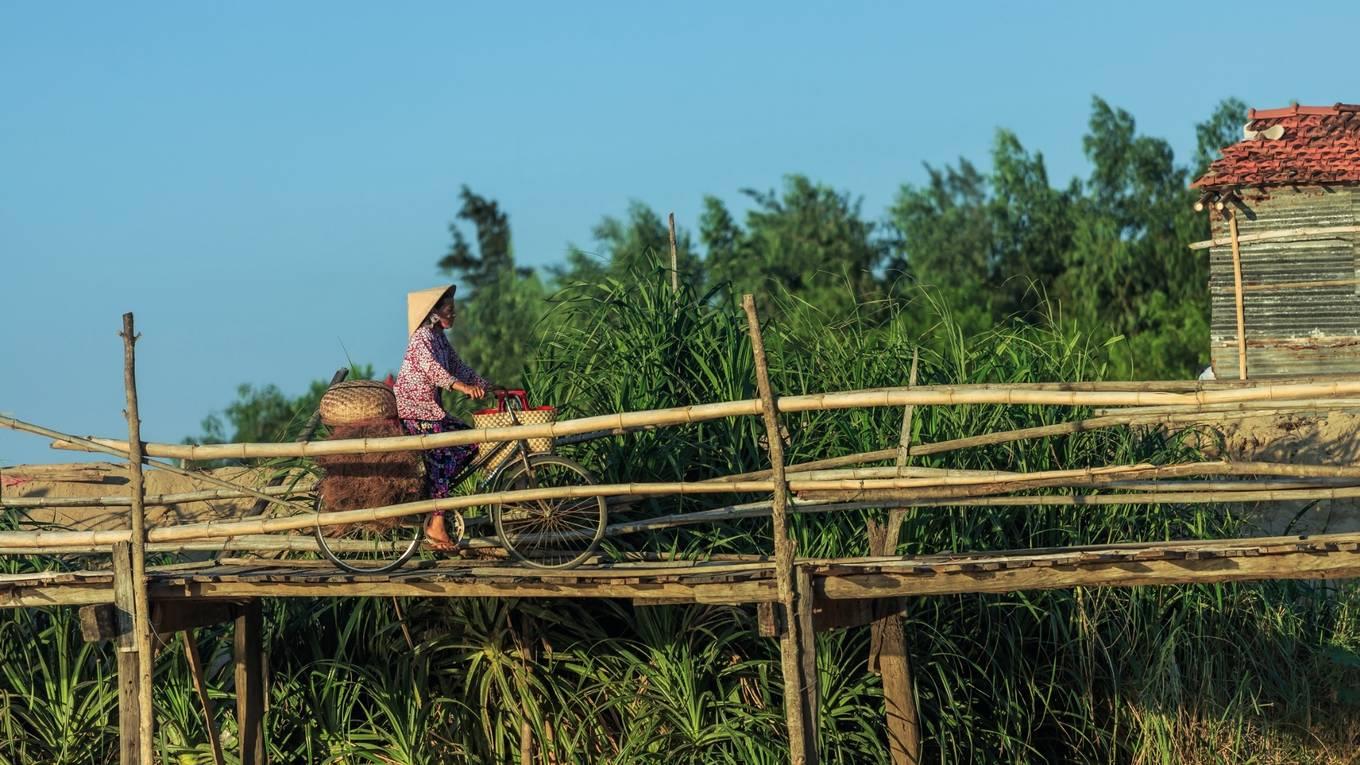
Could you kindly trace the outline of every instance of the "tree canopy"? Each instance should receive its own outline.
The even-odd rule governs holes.
[[[1208,262],[1185,246],[1207,236],[1207,218],[1194,212],[1189,181],[1205,168],[1218,149],[1236,141],[1245,106],[1235,99],[1224,100],[1195,130],[1196,150],[1188,163],[1178,161],[1168,140],[1139,133],[1133,115],[1095,96],[1082,145],[1090,169],[1086,177],[1054,183],[1041,152],[1028,149],[1014,132],[999,128],[986,161],[963,157],[942,166],[926,164],[924,182],[903,184],[881,217],[869,216],[855,193],[794,173],[770,190],[739,189],[736,196],[745,211],[736,215],[721,196],[704,196],[696,232],[677,226],[679,276],[697,300],[724,301],[746,292],[784,298],[769,304],[818,314],[826,322],[902,315],[902,308],[925,302],[948,311],[953,322],[974,333],[1007,323],[1067,322],[1106,344],[1113,376],[1147,379],[1195,376],[1208,360]],[[453,341],[468,362],[496,383],[519,385],[558,321],[571,321],[572,312],[549,311],[555,295],[568,287],[640,278],[670,279],[669,232],[664,214],[637,200],[594,224],[589,245],[568,244],[561,262],[539,271],[516,262],[510,215],[496,200],[462,186],[450,230],[449,248],[434,265],[461,285]],[[245,388],[224,414],[204,421],[202,439],[241,437],[279,437],[282,414],[297,405],[273,387]],[[923,335],[930,311],[920,311]]]

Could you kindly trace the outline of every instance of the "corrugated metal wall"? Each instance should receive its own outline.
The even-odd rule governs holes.
[[[1241,244],[1248,376],[1254,378],[1274,375],[1360,372],[1360,286],[1353,235],[1322,239],[1287,239]],[[1240,236],[1279,230],[1356,225],[1360,196],[1353,187],[1339,187],[1330,189],[1269,190],[1269,196],[1258,201],[1248,197],[1247,206],[1256,218],[1238,212]],[[1219,379],[1234,379],[1238,376],[1237,339],[1231,247],[1227,245],[1210,249],[1211,333],[1211,360]],[[1214,214],[1213,238],[1228,238],[1229,225]]]

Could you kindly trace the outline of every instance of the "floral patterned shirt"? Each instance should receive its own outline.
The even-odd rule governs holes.
[[[398,416],[402,419],[438,421],[448,417],[440,401],[439,392],[440,388],[452,388],[455,381],[484,387],[489,384],[460,358],[449,342],[444,332],[424,324],[412,334],[394,385],[394,392],[397,402]]]

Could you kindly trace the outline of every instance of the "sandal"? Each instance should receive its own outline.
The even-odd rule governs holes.
[[[443,553],[456,553],[460,551],[461,546],[457,541],[451,540],[435,540],[426,536],[425,543],[432,551]]]

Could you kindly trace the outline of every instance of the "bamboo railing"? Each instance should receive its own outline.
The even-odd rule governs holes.
[[[983,405],[1107,406],[1193,406],[1255,402],[1317,403],[1328,399],[1360,397],[1360,380],[1274,384],[1203,389],[1192,392],[1169,392],[1153,389],[1127,390],[1127,384],[1108,391],[1093,384],[1084,390],[1053,390],[1022,385],[926,386],[864,390],[777,397],[776,408],[781,413],[884,407]],[[306,457],[329,455],[423,450],[481,443],[497,443],[535,438],[553,438],[607,430],[629,430],[643,427],[686,425],[730,417],[760,415],[760,401],[754,399],[633,412],[614,413],[545,424],[463,430],[441,434],[296,443],[250,443],[197,445],[145,443],[146,456],[193,461]],[[89,438],[78,440],[90,446],[126,451],[126,443],[112,439]],[[36,427],[11,417],[0,417],[0,427],[35,432]],[[57,439],[76,443],[76,438]]]
[[[1129,481],[1162,479],[1161,490],[1147,495],[1116,494],[1105,500],[1092,497],[1023,497],[1016,503],[992,495],[990,504],[1144,504],[1174,492],[1180,502],[1269,501],[1351,497],[1352,487],[1302,486],[1290,489],[1275,481],[1230,491],[1224,485],[1170,486],[1164,479],[1194,475],[1279,476],[1307,479],[1360,479],[1360,467],[1209,462],[1170,466],[1132,465],[1034,473],[994,474],[947,471],[910,476],[889,468],[840,474],[826,473],[828,467],[894,459],[897,448],[788,466],[790,490],[808,497],[843,496],[915,504],[977,503],[984,496],[1044,488],[1129,490],[1149,486]],[[174,525],[150,529],[145,535],[151,543],[172,543],[265,534],[386,519],[502,503],[570,498],[762,493],[774,491],[775,483],[757,472],[693,482],[631,483],[485,493],[376,508],[319,514],[281,498],[299,494],[295,488],[267,486],[261,491],[212,478],[233,488],[148,496],[144,504],[170,504],[233,497],[261,496],[295,511],[290,516]],[[1184,423],[1221,413],[1178,410],[1162,414],[1146,411],[1001,432],[910,447],[911,455],[934,454],[965,448],[1080,432],[1096,428],[1155,423]],[[1273,401],[1297,401],[1313,406],[1320,386],[1347,397],[1358,382],[1269,385],[1251,389],[1235,386],[1192,394],[1215,406],[1219,395],[1235,396],[1239,407],[1248,402],[1264,402],[1259,410],[1245,408],[1234,410],[1249,415],[1275,412]],[[131,531],[35,531],[0,532],[0,550],[100,548],[131,539]],[[128,497],[72,498],[7,498],[2,504],[15,507],[85,506],[130,506]],[[306,444],[262,445],[296,448],[337,443],[348,449],[364,442],[372,451],[419,448],[428,437],[396,437]],[[0,425],[76,443],[87,442],[102,451],[127,446],[107,439],[85,439],[2,416]],[[1081,391],[1029,390],[1025,394],[1071,403],[1074,397],[1125,396],[1130,391]],[[990,385],[967,391],[955,386],[946,392],[951,396],[1013,402],[1017,397]],[[905,390],[849,391],[839,396],[899,402]],[[557,422],[568,432],[594,430],[599,417]],[[521,426],[487,431],[540,433],[545,426]],[[254,455],[253,445],[224,445]],[[155,444],[147,444],[147,454],[167,454]],[[152,467],[188,472],[147,459]],[[670,418],[675,410],[655,410]],[[1138,397],[1160,393],[1139,390]]]

